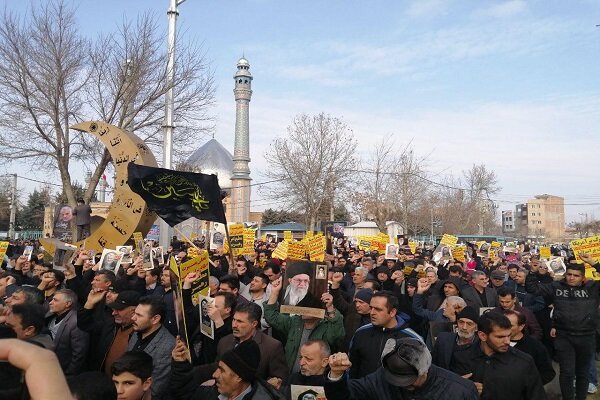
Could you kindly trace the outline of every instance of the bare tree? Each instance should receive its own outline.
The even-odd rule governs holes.
[[[357,144],[351,131],[342,120],[322,113],[312,116],[304,114],[296,116],[289,127],[287,137],[275,139],[265,157],[269,165],[266,175],[270,178],[278,181],[276,185],[265,189],[268,195],[286,199],[295,211],[303,212],[308,229],[313,230],[316,224],[318,212],[325,199],[332,196],[347,183],[348,171],[356,167],[355,149]]]
[[[366,164],[360,182],[361,189],[352,196],[354,206],[361,214],[361,218],[373,219],[381,230],[385,230],[385,222],[389,220],[397,220],[402,222],[405,232],[414,231],[420,222],[411,217],[427,197],[428,189],[427,183],[424,179],[426,175],[426,157],[417,156],[413,150],[411,142],[402,147],[398,147],[390,136],[377,143]]]
[[[164,116],[164,95],[168,89],[165,78],[167,71],[167,52],[164,36],[158,32],[156,23],[149,15],[144,15],[134,22],[126,21],[117,32],[99,37],[94,43],[88,40],[78,31],[73,11],[61,1],[52,1],[32,10],[27,20],[5,10],[0,28],[0,155],[8,160],[29,159],[33,167],[42,167],[59,172],[65,193],[71,205],[76,202],[69,168],[72,160],[79,160],[93,165],[94,170],[84,199],[90,200],[98,182],[111,159],[107,151],[92,138],[68,128],[81,120],[100,119],[119,127],[133,131],[155,148]],[[178,126],[175,137],[175,149],[188,148],[180,145],[184,139],[194,143],[211,125],[205,110],[213,102],[214,90],[212,75],[203,56],[195,45],[179,50],[174,84],[176,97],[176,112]]]
[[[498,185],[496,174],[492,171],[488,170],[484,164],[478,165],[474,164],[471,169],[463,172],[468,207],[472,211],[468,213],[466,224],[468,227],[474,215],[477,218],[479,230],[479,234],[484,234],[489,227],[491,218],[492,225],[496,214],[496,207],[490,196],[499,192],[501,188]]]

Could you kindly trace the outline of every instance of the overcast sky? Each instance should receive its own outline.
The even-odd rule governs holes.
[[[446,174],[457,176],[473,164],[484,164],[497,173],[502,192],[494,197],[501,209],[514,209],[514,205],[536,194],[548,193],[566,197],[567,222],[581,219],[580,212],[600,217],[599,127],[600,123],[600,27],[600,2],[547,0],[517,1],[453,1],[449,0],[387,1],[300,1],[266,0],[210,1],[188,0],[180,6],[179,26],[184,40],[201,40],[215,72],[217,104],[213,111],[217,119],[215,138],[232,152],[235,111],[232,89],[237,60],[244,54],[254,77],[250,111],[251,169],[255,183],[265,179],[258,173],[266,168],[263,156],[273,138],[283,135],[295,114],[324,112],[343,119],[354,132],[362,154],[367,154],[375,142],[392,134],[399,146],[412,140],[418,154],[429,154],[430,169],[439,178]],[[133,18],[143,10],[155,13],[166,32],[168,0],[104,0],[76,2],[82,31],[92,36],[99,31],[111,31],[124,17]],[[26,2],[4,0],[7,9],[24,11]],[[278,205],[255,197],[253,210]],[[59,181],[42,173],[21,171],[24,176]],[[24,189],[34,184],[21,181]]]

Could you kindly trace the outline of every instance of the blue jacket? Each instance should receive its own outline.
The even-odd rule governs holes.
[[[394,328],[388,329],[370,324],[365,325],[357,329],[350,343],[349,358],[352,363],[350,374],[350,378],[360,378],[376,371],[381,364],[380,358],[386,342],[390,338],[396,339],[406,337],[411,337],[423,341],[422,337],[413,330],[409,328],[406,320],[397,314],[396,318],[397,324]],[[408,317],[403,314],[402,316]]]

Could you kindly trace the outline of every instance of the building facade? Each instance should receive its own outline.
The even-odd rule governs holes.
[[[530,237],[543,238],[547,241],[555,241],[560,240],[564,237],[565,229],[564,198],[546,194],[534,196],[534,198],[527,201],[528,221],[528,232]]]
[[[514,233],[516,230],[516,225],[517,221],[515,219],[515,211],[511,210],[504,210],[506,211],[502,211],[502,230],[504,234],[510,233]]]

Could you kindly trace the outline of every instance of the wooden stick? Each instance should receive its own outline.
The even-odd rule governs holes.
[[[235,260],[232,249],[231,244],[228,226],[227,224],[223,224],[225,225],[226,237],[229,244],[229,252],[231,260],[231,262],[229,266],[229,271],[228,271],[230,275],[237,276],[237,271],[235,267]]]
[[[180,235],[191,245],[196,249],[201,252],[201,251],[205,251],[196,246],[189,238],[178,229],[174,227],[172,228]],[[208,260],[211,265],[213,265],[216,269],[216,266],[209,256]]]

